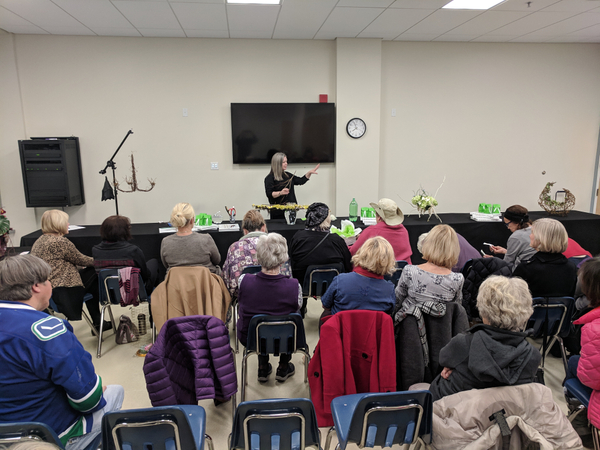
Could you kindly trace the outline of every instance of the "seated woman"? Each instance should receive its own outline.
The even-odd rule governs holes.
[[[364,310],[383,311],[391,313],[395,303],[394,285],[389,281],[384,280],[384,275],[393,272],[395,264],[394,250],[389,242],[382,237],[377,236],[367,240],[353,257],[354,268],[353,272],[338,275],[333,281],[321,299],[326,312],[330,309],[330,314],[335,314],[340,311],[360,309]]]
[[[329,207],[323,203],[312,203],[306,211],[306,229],[296,232],[290,246],[290,258],[293,277],[303,284],[307,268],[311,265],[318,265],[341,264],[344,272],[350,272],[352,268],[350,252],[344,241],[339,235],[330,233],[331,217]]]
[[[592,391],[588,408],[588,419],[596,428],[600,428],[600,323],[600,257],[596,257],[583,263],[579,271],[579,282],[583,292],[590,302],[591,311],[574,321],[573,325],[583,325],[581,332],[581,355],[574,355],[569,358],[568,365],[567,379],[577,378]],[[569,398],[566,403],[571,403]]]
[[[226,259],[223,265],[223,271],[222,275],[226,285],[232,297],[237,296],[238,288],[238,280],[243,271],[246,266],[258,265],[256,254],[256,245],[260,236],[267,234],[267,228],[263,217],[259,210],[250,210],[245,215],[242,221],[242,226],[243,236],[229,247]],[[289,263],[287,260],[281,268],[282,275],[290,276],[291,272]]]
[[[407,314],[411,314],[415,307],[420,309],[426,303],[427,310],[431,315],[436,309],[440,315],[445,314],[445,307],[438,304],[445,302],[462,302],[462,290],[464,279],[462,274],[452,272],[451,268],[456,265],[460,251],[458,239],[455,231],[449,225],[436,225],[428,234],[422,243],[422,251],[423,257],[427,262],[418,266],[410,265],[405,266],[395,291],[396,295],[396,305],[394,317],[396,323],[402,321]]]
[[[554,219],[544,218],[535,221],[531,227],[530,244],[537,252],[527,261],[520,263],[513,272],[513,276],[521,278],[527,282],[533,297],[574,296],[577,279],[577,267],[562,254],[566,249],[568,236],[563,224]]]
[[[297,312],[302,304],[302,290],[297,280],[281,274],[280,269],[283,263],[288,260],[287,243],[284,237],[276,233],[272,233],[259,237],[256,247],[257,262],[262,266],[261,272],[254,274],[244,274],[240,276],[238,297],[239,307],[239,317],[237,325],[238,340],[246,347],[247,341],[248,326],[252,317],[259,314],[278,315],[285,315]],[[290,361],[292,355],[281,353],[276,375],[276,380],[282,382],[286,380],[296,372],[294,366]],[[259,355],[258,381],[266,382],[272,370],[268,355],[264,356]]]
[[[491,276],[482,283],[477,298],[477,304],[483,323],[473,327],[464,334],[457,335],[439,352],[439,362],[444,368],[441,374],[435,378],[429,388],[433,395],[433,401],[465,390],[524,384],[533,382],[541,359],[540,352],[526,340],[527,334],[523,332],[529,318],[533,314],[532,298],[525,283],[521,279],[499,276]]]
[[[99,330],[100,316],[97,276],[93,268],[94,263],[93,258],[80,253],[72,242],[63,236],[68,234],[69,218],[68,213],[58,210],[48,210],[43,213],[41,220],[42,235],[37,239],[32,248],[31,254],[40,258],[45,261],[51,266],[52,270],[49,280],[53,288],[52,299],[56,304],[61,313],[65,315],[68,320],[81,320],[84,295],[88,293],[93,295],[93,299],[85,302],[94,326]],[[103,327],[103,332],[113,327],[112,323],[106,322]],[[79,271],[77,266],[89,267]]]
[[[456,233],[458,239],[460,250],[458,261],[452,269],[453,272],[461,272],[466,263],[470,260],[480,258],[481,256],[479,252],[461,235],[458,233]],[[428,233],[424,233],[419,236],[417,243],[417,248],[422,254],[422,244]]]
[[[531,223],[529,219],[528,210],[524,207],[520,205],[513,205],[507,209],[503,215],[503,221],[512,234],[508,239],[507,248],[499,246],[490,246],[490,250],[496,254],[504,254],[504,261],[508,263],[514,271],[520,262],[528,260],[535,253],[535,249],[530,246]],[[492,257],[490,254],[485,257]]]
[[[177,233],[169,236],[163,239],[161,245],[161,257],[163,265],[168,269],[178,266],[205,266],[213,273],[221,276],[221,269],[218,265],[221,259],[219,251],[213,239],[209,234],[200,233],[196,233],[192,231],[195,221],[195,213],[193,207],[188,203],[179,203],[173,208],[170,221],[172,225],[178,228]]]
[[[102,242],[96,245],[92,248],[92,253],[94,260],[94,265],[97,271],[107,268],[112,268],[135,267],[139,269],[142,278],[145,284],[146,292],[150,293],[157,284],[158,274],[158,261],[154,259],[147,262],[145,257],[141,249],[128,241],[132,239],[131,232],[131,224],[128,217],[117,215],[113,215],[105,219],[101,225],[100,230]]]

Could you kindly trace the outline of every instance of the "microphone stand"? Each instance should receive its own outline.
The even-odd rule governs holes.
[[[116,165],[114,159],[122,146],[129,136],[130,134],[134,134],[132,130],[129,130],[124,138],[104,168],[98,173],[102,174],[106,174],[108,166],[112,169],[113,181],[113,187],[115,203],[116,211],[116,215],[119,215],[118,203],[117,196],[118,192],[117,187],[115,171],[116,171]]]

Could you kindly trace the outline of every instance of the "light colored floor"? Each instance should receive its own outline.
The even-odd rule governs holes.
[[[83,345],[92,355],[96,371],[102,378],[104,384],[118,384],[123,386],[125,390],[123,409],[144,408],[152,406],[149,399],[142,370],[144,358],[136,355],[136,350],[152,341],[150,332],[140,338],[139,342],[129,344],[117,345],[112,331],[105,332],[101,359],[96,358],[97,339],[92,336],[89,328],[84,321],[72,322],[75,333]],[[256,357],[250,358],[248,368],[249,381],[246,394],[246,400],[265,398],[288,398],[308,397],[308,386],[304,382],[304,364],[302,355],[294,355],[292,360],[296,368],[296,374],[284,383],[278,383],[274,380],[276,361],[272,361],[274,370],[268,383],[261,384],[256,381],[257,363]],[[231,402],[215,407],[212,400],[206,400],[199,403],[207,412],[207,433],[212,437],[216,450],[226,450],[232,423]],[[546,360],[546,368],[545,377],[546,385],[552,389],[555,400],[566,414],[567,409],[563,395],[561,383],[564,377],[564,368],[560,359],[549,356]],[[318,340],[317,323],[322,310],[319,302],[310,299],[305,324],[307,338],[312,354]],[[116,323],[122,313],[135,317],[136,311],[118,307],[113,307]],[[243,347],[240,346],[240,352],[237,356],[236,363],[240,374]],[[327,429],[321,428],[321,441],[324,446]],[[231,330],[231,342],[233,347],[233,335]],[[350,445],[349,449],[359,448]]]

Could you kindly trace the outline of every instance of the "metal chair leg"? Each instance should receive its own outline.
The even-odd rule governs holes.
[[[97,358],[101,358],[101,348],[103,339],[102,338],[102,326],[103,328],[105,310],[108,305],[103,305],[101,309],[100,326],[98,337]]]
[[[211,437],[207,434],[205,434],[205,442],[209,443],[208,444],[209,450],[214,450],[213,442]]]
[[[328,431],[326,438],[325,447],[324,445],[324,450],[329,450],[330,444],[331,444],[332,436],[333,433],[336,433],[335,427],[331,427]]]
[[[235,353],[238,354],[239,352],[239,341],[237,335],[237,331],[236,326],[237,328],[238,312],[238,306],[237,301],[236,301],[232,308],[233,308],[232,313],[233,327],[235,346]]]
[[[560,345],[561,353],[562,358],[565,371],[565,374],[567,374],[568,370],[568,365],[566,353],[563,340],[562,338],[558,337],[559,345]]]
[[[240,403],[245,401],[246,388],[247,378],[247,359],[249,355],[245,352],[242,359],[242,367],[241,388],[241,398]]]
[[[88,315],[85,311],[82,311],[82,316],[83,318],[87,323],[90,327],[92,331],[92,334],[96,337],[98,337],[98,332],[93,324],[93,323]]]

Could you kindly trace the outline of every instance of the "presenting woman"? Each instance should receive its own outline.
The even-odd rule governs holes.
[[[63,236],[68,235],[69,217],[67,213],[59,210],[48,210],[43,213],[41,220],[42,235],[37,239],[32,248],[31,254],[40,258],[49,264],[52,270],[49,280],[53,288],[52,297],[61,313],[65,315],[68,320],[81,320],[84,294],[89,293],[93,295],[93,299],[85,302],[94,326],[98,329],[100,324],[100,315],[97,276],[93,267],[94,263],[92,257],[84,255],[78,251],[73,243]],[[111,322],[106,322],[103,327],[104,332],[112,327]],[[86,267],[88,268],[78,271],[78,266]]]
[[[521,261],[525,261],[532,257],[536,250],[530,246],[531,223],[529,219],[528,211],[525,207],[518,205],[513,205],[507,209],[503,215],[503,219],[505,226],[509,229],[512,234],[508,239],[507,248],[499,246],[490,246],[490,250],[495,254],[504,254],[504,261],[508,263],[514,271]],[[487,254],[486,257],[492,257]]]
[[[303,185],[310,179],[311,175],[316,174],[320,164],[313,169],[309,170],[303,177],[298,177],[286,171],[288,163],[285,153],[279,152],[272,156],[271,165],[271,170],[264,181],[266,194],[271,205],[277,204],[282,205],[289,203],[297,203],[294,188],[295,185]],[[279,210],[270,210],[270,219],[285,219],[284,212]]]

